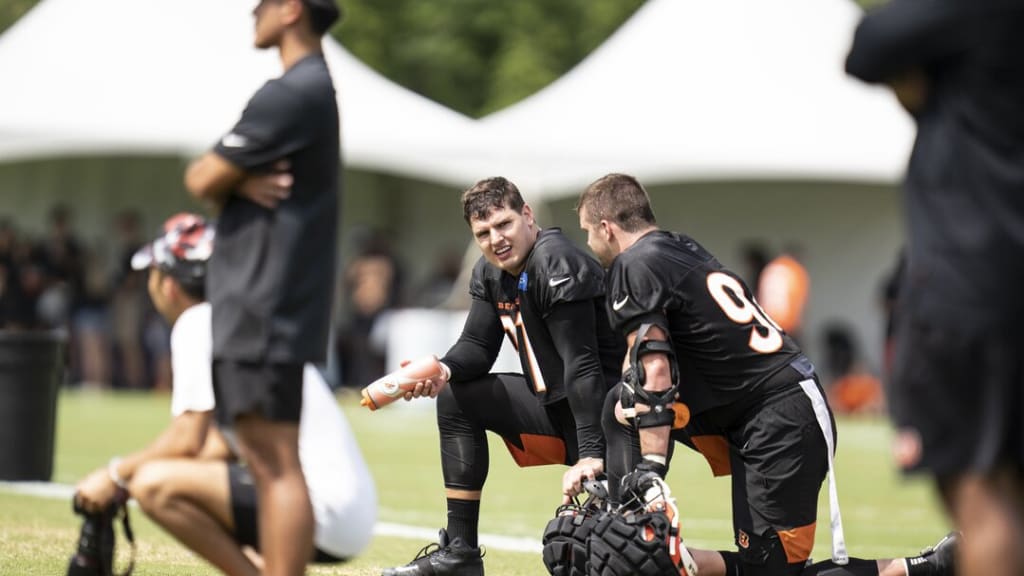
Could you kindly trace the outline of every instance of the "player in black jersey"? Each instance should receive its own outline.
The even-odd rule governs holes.
[[[833,474],[829,474],[834,560],[805,567],[814,543],[818,493],[827,472],[831,471],[836,438],[834,421],[811,364],[791,338],[764,313],[742,280],[724,267],[699,244],[688,236],[658,229],[646,190],[630,175],[610,174],[589,185],[578,202],[580,225],[588,234],[588,244],[609,271],[607,309],[613,328],[626,337],[629,349],[622,384],[612,391],[605,417],[610,487],[621,477],[624,490],[666,474],[674,441],[686,443],[704,454],[716,475],[732,474],[733,520],[738,553],[691,550],[703,576],[710,574],[778,575],[787,574],[871,575],[875,574],[949,574],[952,546],[940,547],[940,552],[905,560],[860,560],[847,558]]]
[[[407,566],[384,570],[384,576],[483,575],[481,555],[476,542],[481,493],[488,471],[488,448],[485,431],[499,433],[518,466],[561,464],[572,466],[563,477],[562,494],[578,494],[582,480],[603,473],[605,446],[601,425],[601,410],[608,390],[619,380],[619,361],[625,349],[612,333],[604,307],[604,271],[597,261],[569,241],[558,229],[542,230],[514,184],[501,177],[482,180],[462,194],[463,214],[483,254],[473,270],[470,288],[472,303],[462,334],[441,361],[445,376],[438,382],[424,381],[414,395],[437,395],[437,420],[440,433],[442,466],[448,509],[448,524],[436,549],[423,553]],[[524,374],[489,373],[506,335],[516,347]]]
[[[1021,416],[1024,399],[1024,336],[1020,330],[1024,309],[1024,125],[1024,0],[932,1],[894,0],[867,13],[858,27],[846,64],[847,72],[867,82],[888,84],[917,122],[917,136],[903,185],[907,219],[906,266],[901,278],[888,405],[898,432],[894,451],[898,464],[907,471],[928,471],[935,479],[952,519],[965,534],[962,562],[963,574],[1024,574],[1024,427]]]

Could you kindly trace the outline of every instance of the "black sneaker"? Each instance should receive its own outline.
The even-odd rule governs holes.
[[[920,556],[907,559],[907,568],[908,574],[926,574],[938,576],[954,576],[956,569],[956,552],[962,538],[961,532],[954,531],[943,537],[937,544],[922,551]]]
[[[443,529],[439,531],[439,542],[430,544],[424,547],[410,563],[404,566],[386,569],[382,572],[382,576],[484,576],[484,571],[482,559],[484,552],[479,548],[470,548],[459,536],[449,541],[447,531]]]

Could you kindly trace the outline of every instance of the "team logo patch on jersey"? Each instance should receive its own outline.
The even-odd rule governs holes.
[[[526,271],[524,271],[519,275],[518,286],[518,290],[522,292],[527,291],[528,283],[528,275]]]
[[[748,549],[750,544],[749,540],[749,536],[742,530],[738,530],[737,539],[737,543],[740,547],[744,549]]]
[[[221,143],[225,148],[240,148],[245,147],[248,143],[248,139],[244,136],[232,132],[227,134],[222,138]]]

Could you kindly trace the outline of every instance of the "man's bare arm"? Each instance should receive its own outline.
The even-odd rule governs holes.
[[[193,197],[209,202],[217,207],[222,206],[233,189],[239,185],[246,175],[244,171],[215,152],[209,152],[191,162],[185,173],[184,183],[186,188]]]

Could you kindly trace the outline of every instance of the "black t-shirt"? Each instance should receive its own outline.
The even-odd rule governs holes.
[[[279,78],[267,82],[250,100],[238,124],[214,147],[214,151],[250,174],[270,170],[275,162],[287,158],[294,181],[290,196],[271,211],[234,194],[230,195],[217,222],[217,237],[208,275],[207,289],[213,316],[214,358],[294,364],[325,359],[335,273],[340,161],[339,116],[332,82],[323,55],[313,54],[296,63]]]
[[[1024,9],[1024,0],[895,0],[868,13],[860,24],[846,64],[848,72],[868,82],[885,82],[917,70],[928,78],[925,105],[916,115],[918,131],[905,182],[905,205],[909,226],[906,273],[899,305],[901,311],[937,324],[959,327],[1018,324],[1024,314],[1024,300],[1019,295],[1024,279]]]
[[[765,380],[799,356],[802,352],[792,339],[779,329],[756,303],[749,288],[737,275],[726,269],[704,248],[686,235],[657,230],[646,234],[613,261],[608,278],[610,299],[606,303],[613,328],[625,336],[645,323],[657,325],[669,335],[680,366],[680,397],[695,415],[717,406],[729,405],[754,392]]]
[[[600,412],[605,394],[619,379],[625,350],[621,340],[612,331],[604,310],[604,272],[598,262],[573,244],[557,229],[542,230],[518,277],[503,272],[481,257],[473,269],[469,290],[473,301],[462,335],[442,360],[452,368],[452,382],[470,381],[488,372],[495,361],[503,337],[507,335],[519,354],[523,373],[532,392],[546,405],[568,398],[576,421],[581,456],[603,457],[603,436],[600,429]]]

